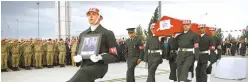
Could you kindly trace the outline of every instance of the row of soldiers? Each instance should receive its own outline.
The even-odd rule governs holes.
[[[48,66],[46,67],[51,68],[54,66],[59,64],[61,68],[65,66],[66,47],[69,44],[71,55],[70,59],[71,57],[72,59],[75,54],[77,42],[77,39],[73,39],[70,45],[69,40],[63,41],[63,39],[57,40],[53,40],[49,39],[47,40],[43,40],[43,41],[38,39],[34,40],[30,39],[31,40],[11,40],[3,39],[1,42],[1,70],[2,72],[6,72],[9,67],[13,70],[16,71],[21,70],[18,68],[22,65],[19,64],[23,62],[24,66],[23,67],[28,70],[31,69],[31,65],[32,66],[38,69],[43,68],[43,66]],[[75,66],[75,62],[74,64],[71,58],[70,61],[71,63],[72,61],[72,65]],[[21,57],[23,57],[23,61],[20,61]],[[10,60],[9,58],[10,56]],[[57,58],[58,56],[58,60]]]
[[[155,79],[155,75],[157,67],[162,63],[164,58],[168,60],[169,60],[170,68],[171,72],[169,77],[170,81],[171,82],[191,82],[193,77],[195,76],[196,78],[196,82],[209,82],[212,70],[212,65],[218,61],[221,57],[221,40],[216,37],[215,34],[216,28],[210,28],[212,35],[207,35],[206,32],[206,25],[204,24],[199,24],[201,25],[197,28],[199,29],[201,34],[199,35],[195,33],[190,29],[191,25],[191,21],[189,20],[183,20],[183,27],[184,31],[182,32],[175,32],[172,36],[172,37],[167,40],[168,39],[163,38],[163,36],[153,36],[149,37],[146,41],[145,46],[143,46],[142,41],[136,36],[134,36],[134,29],[136,28],[131,28],[127,29],[129,34],[130,38],[125,41],[126,47],[127,62],[128,66],[126,81],[129,82],[135,82],[134,74],[134,70],[137,64],[139,64],[141,60],[148,63],[148,77],[146,82],[156,82]],[[153,34],[154,34],[155,30],[152,24],[151,29]],[[141,56],[144,55],[144,57]]]

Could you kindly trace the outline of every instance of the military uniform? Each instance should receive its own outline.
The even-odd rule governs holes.
[[[61,39],[57,46],[58,46],[59,54],[59,61],[60,67],[64,67],[65,65],[65,59],[66,51],[66,47],[62,39]]]
[[[215,36],[214,35],[212,36],[214,40],[215,51],[210,53],[211,55],[210,56],[210,60],[211,64],[208,66],[207,70],[207,74],[211,74],[212,70],[212,66],[216,61],[217,63],[217,59],[218,60],[221,58],[222,52],[221,40]],[[211,31],[215,31],[215,28],[210,28]]]
[[[30,69],[31,62],[32,52],[33,49],[32,48],[31,42],[26,42],[24,46],[24,59],[25,67],[26,69]]]
[[[207,82],[207,77],[208,79],[206,71],[210,63],[210,52],[213,52],[215,48],[214,46],[214,42],[212,37],[205,34],[203,35],[202,35],[199,41],[199,47],[200,53],[199,58],[196,69],[196,81],[199,82]],[[211,55],[213,55],[212,53]]]
[[[46,44],[46,48],[47,54],[46,55],[47,63],[47,67],[50,68],[53,66],[53,60],[54,56],[55,46],[51,41],[51,39],[48,40],[50,41]]]
[[[71,54],[72,66],[76,66],[76,63],[74,62],[74,58],[72,57],[76,56],[76,50],[77,44],[78,44],[76,40],[75,39],[72,43],[71,48]]]
[[[36,68],[42,68],[42,53],[44,53],[44,49],[43,45],[40,41],[39,39],[37,42],[37,43],[34,44],[35,60],[36,65],[35,63]]]
[[[8,50],[8,46],[6,41],[4,40],[2,40],[1,45],[1,71],[6,72],[7,71],[8,63],[7,65],[8,53],[9,55]]]
[[[187,30],[189,31],[186,31],[179,35],[177,39],[178,40],[179,50],[176,61],[177,65],[177,70],[178,80],[181,81],[188,81],[188,77],[190,74],[188,73],[192,73],[192,74],[193,76],[192,69],[193,71],[193,64],[196,58],[197,60],[198,56],[198,55],[194,53],[195,49],[193,48],[198,48],[198,44],[199,36],[191,31],[192,30]],[[190,70],[191,72],[189,72]]]
[[[152,36],[148,38],[147,41],[145,48],[145,54],[144,59],[145,57],[144,61],[147,62],[148,62],[148,77],[146,82],[156,82],[155,79],[155,73],[157,68],[159,64],[161,64],[163,60],[162,53],[163,46],[161,45],[164,45],[160,42],[158,37],[156,36]]]
[[[134,38],[130,38],[125,41],[125,43],[127,47],[126,46],[127,50],[126,48],[127,52],[127,63],[128,67],[127,65],[128,68],[126,76],[126,81],[129,82],[135,82],[134,72],[135,68],[137,65],[138,64],[139,64],[142,58],[143,52],[143,47],[144,49],[142,41],[137,37],[135,36]],[[133,32],[134,34],[134,29],[136,28],[131,28],[127,29],[128,31],[129,32]]]
[[[178,35],[174,35],[173,37],[168,40],[168,48],[169,54],[168,58],[170,67],[170,72],[169,79],[175,81],[177,81],[177,76],[176,75],[177,71],[176,73],[177,66],[176,61],[178,49],[178,44],[177,37],[176,36]]]
[[[21,52],[20,45],[18,44],[18,40],[16,40],[12,43],[11,47],[12,59],[12,66],[14,71],[20,70],[18,69],[20,60],[20,54]]]
[[[98,41],[101,41],[100,47],[99,54],[105,53],[106,54],[102,55],[102,60],[100,60],[97,62],[93,62],[92,60],[88,59],[83,59],[81,65],[80,69],[76,72],[76,74],[67,82],[93,82],[98,78],[103,78],[104,76],[107,72],[108,68],[108,64],[111,63],[112,63],[118,60],[116,49],[116,40],[113,32],[109,30],[108,30],[100,25],[93,31],[91,31],[91,28],[90,28],[83,32],[79,35],[79,41],[78,39],[76,54],[80,54],[77,52],[79,51],[78,48],[82,37],[88,34],[102,34],[102,38]],[[116,53],[113,52],[113,48],[114,50]]]

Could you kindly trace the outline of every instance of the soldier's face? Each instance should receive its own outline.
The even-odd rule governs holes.
[[[96,21],[99,15],[98,13],[92,12],[88,12],[87,15],[89,23],[94,25],[94,24]],[[99,21],[99,20],[98,19],[98,21]]]
[[[134,37],[135,35],[135,33],[134,32],[130,32],[128,33],[129,37]]]
[[[200,28],[200,32],[203,33],[205,33],[206,28],[205,27],[201,27],[203,28]]]
[[[189,31],[189,30],[191,26],[191,24],[185,24],[183,25],[184,31]]]
[[[212,35],[215,35],[217,33],[214,31],[210,31]]]

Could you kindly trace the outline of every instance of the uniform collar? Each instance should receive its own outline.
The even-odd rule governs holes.
[[[103,28],[100,23],[94,30],[94,32],[102,32],[100,31],[104,29]],[[91,27],[90,27],[84,32],[88,33],[91,32]]]
[[[201,34],[201,38],[202,37],[206,34],[204,33],[205,34]]]
[[[91,25],[90,27],[91,31],[95,31],[95,30],[100,24],[96,25]]]
[[[184,33],[187,33],[189,31],[184,31]]]

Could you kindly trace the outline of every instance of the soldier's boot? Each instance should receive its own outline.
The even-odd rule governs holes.
[[[13,68],[16,70],[13,71],[19,71],[19,68],[17,67]]]
[[[8,72],[7,69],[1,69],[1,72]]]

